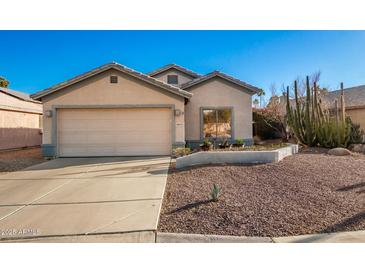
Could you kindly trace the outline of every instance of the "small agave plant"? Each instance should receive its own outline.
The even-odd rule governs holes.
[[[221,188],[216,184],[213,184],[213,185],[210,195],[212,201],[217,202],[219,198],[221,192]]]

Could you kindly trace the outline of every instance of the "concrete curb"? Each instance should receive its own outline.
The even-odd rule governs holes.
[[[365,230],[360,230],[358,231],[339,232],[333,233],[311,234],[305,235],[281,237],[256,237],[238,236],[216,235],[193,234],[175,233],[156,232],[156,243],[365,243]]]
[[[276,237],[272,238],[273,242],[278,243],[365,243],[365,230],[360,230],[358,231],[352,231],[342,232],[330,233],[312,234],[295,236],[283,237]]]
[[[135,231],[120,233],[114,233],[104,234],[106,233],[87,235],[63,235],[38,237],[18,238],[3,238],[0,243],[365,243],[365,230],[360,230],[358,231],[340,232],[334,233],[312,234],[295,236],[281,237],[254,237],[238,236],[216,235],[191,234],[175,233],[168,233],[152,231]]]
[[[272,239],[269,237],[252,237],[238,236],[216,235],[190,234],[176,233],[168,233],[156,232],[156,243],[273,243]]]

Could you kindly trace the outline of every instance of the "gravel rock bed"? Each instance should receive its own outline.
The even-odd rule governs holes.
[[[10,151],[6,151],[0,152],[0,174],[10,172],[21,170],[27,167],[44,162],[45,161],[42,156],[40,148],[30,148],[28,149],[16,150]]]
[[[314,150],[308,149],[299,154],[289,157],[278,163],[249,166],[204,166],[178,170],[170,168],[164,200],[158,230],[164,232],[231,235],[244,236],[268,236],[273,237],[328,232],[358,230],[365,229],[365,156],[361,155],[345,156],[340,157],[325,155],[323,150]],[[218,202],[209,202],[209,194],[213,183],[217,183],[222,190],[221,196]]]

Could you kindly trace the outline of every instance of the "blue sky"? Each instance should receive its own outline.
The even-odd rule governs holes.
[[[115,61],[142,72],[148,72],[168,63],[176,63],[203,74],[217,69],[263,89],[267,91],[271,83],[276,83],[279,88],[282,83],[290,84],[297,76],[303,76],[318,70],[322,71],[321,84],[336,89],[342,80],[346,87],[365,84],[365,31],[359,31],[0,31],[0,75],[5,76],[11,83],[10,88],[30,93],[38,91],[111,61]]]

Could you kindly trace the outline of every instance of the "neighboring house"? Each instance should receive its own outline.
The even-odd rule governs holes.
[[[252,97],[259,89],[220,72],[215,71],[203,76],[174,64],[165,66],[148,74],[144,74],[113,62],[32,95],[33,99],[41,100],[44,107],[44,116],[43,153],[47,157],[111,156],[167,155],[171,153],[172,148],[186,145],[197,146],[205,137],[232,140],[240,138],[245,139],[247,143],[252,143]]]
[[[359,124],[361,128],[365,131],[365,85],[361,85],[363,86],[358,86],[344,89],[345,109],[346,115],[348,115],[354,123]],[[340,96],[341,90],[336,90],[321,96],[322,101],[327,108],[333,109],[335,106],[335,100],[340,101]],[[286,100],[285,96],[275,96],[270,99],[269,106],[270,104],[274,105],[277,104],[284,115],[286,112]],[[290,106],[295,104],[293,99],[290,100]]]
[[[16,91],[6,88],[0,87],[0,150],[23,148],[26,147],[40,146],[42,141],[42,134],[41,130],[42,126],[42,104],[38,101],[31,99],[29,95],[21,92]]]
[[[351,118],[352,122],[359,124],[361,128],[365,131],[365,85],[361,85],[363,86],[358,86],[344,89],[345,109],[346,114]],[[333,91],[328,93],[327,95],[323,97],[324,101],[328,104],[330,108],[334,108],[335,104],[335,100],[340,101],[340,96],[341,90],[336,90],[338,91]]]

